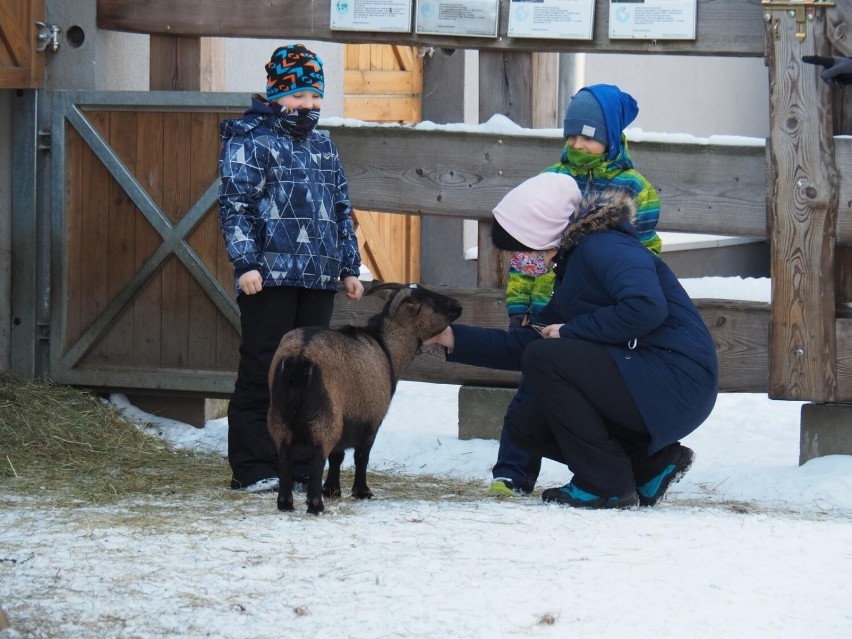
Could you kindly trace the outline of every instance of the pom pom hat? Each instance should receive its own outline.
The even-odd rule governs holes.
[[[272,55],[270,60],[265,66],[267,73],[267,99],[274,100],[292,94],[305,91],[313,91],[322,97],[324,93],[324,75],[322,67],[322,60],[314,53],[301,44],[293,44],[276,49]]]
[[[525,181],[510,191],[493,210],[494,220],[505,232],[527,249],[540,250],[559,247],[563,233],[577,208],[581,197],[580,191],[574,179],[567,174],[547,172],[537,175]],[[499,249],[503,247],[494,242]],[[491,236],[496,239],[493,231]]]

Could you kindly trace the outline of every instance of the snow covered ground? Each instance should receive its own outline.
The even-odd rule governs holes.
[[[494,441],[458,439],[458,386],[401,382],[371,456],[371,469],[405,475],[421,491],[428,475],[481,484],[481,490],[460,496],[443,485],[433,499],[389,496],[380,483],[371,482],[374,500],[327,500],[324,516],[277,512],[274,494],[236,496],[223,485],[220,499],[200,498],[122,502],[117,506],[46,509],[30,502],[0,511],[0,605],[11,626],[0,631],[0,639],[24,637],[99,638],[409,638],[721,638],[852,637],[852,456],[828,456],[798,466],[800,402],[771,401],[763,394],[722,394],[708,422],[683,441],[698,453],[694,467],[657,508],[614,512],[587,512],[541,503],[538,491],[529,498],[498,499],[485,495],[498,445]],[[201,429],[144,414],[119,395],[111,400],[176,445],[226,453],[227,419],[213,420]],[[545,461],[538,488],[562,485],[571,478],[567,468]],[[737,299],[768,300],[767,282],[755,281],[736,289]],[[687,286],[693,297],[722,297],[712,277]]]
[[[797,466],[799,403],[772,401],[761,395],[722,395],[711,418],[684,442],[698,452],[695,466],[658,508],[616,512],[584,512],[542,503],[537,496],[502,501],[485,495],[497,449],[495,441],[457,439],[457,386],[402,382],[373,450],[371,468],[409,474],[413,486],[423,474],[480,480],[483,492],[465,500],[449,494],[434,501],[382,497],[382,486],[373,482],[374,500],[329,500],[324,516],[277,512],[274,493],[215,501],[187,499],[53,510],[33,506],[0,512],[0,605],[12,624],[0,637],[214,637],[218,638],[539,637],[841,637],[852,631],[852,545],[852,457],[830,456]],[[227,420],[213,420],[203,430],[142,414],[117,395],[112,401],[156,425],[156,432],[179,445],[225,451]],[[540,488],[563,484],[571,477],[564,467],[545,461]],[[51,619],[49,627],[29,628],[27,618]]]

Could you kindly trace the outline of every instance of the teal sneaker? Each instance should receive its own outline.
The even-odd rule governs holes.
[[[639,503],[643,506],[653,506],[663,499],[670,485],[679,481],[691,467],[695,458],[695,453],[688,447],[680,446],[679,456],[659,474],[637,488]]]
[[[618,509],[631,508],[638,505],[639,501],[636,491],[632,491],[621,496],[603,497],[582,490],[571,482],[559,488],[553,488],[543,491],[542,498],[543,502],[557,503],[578,508],[595,509]]]

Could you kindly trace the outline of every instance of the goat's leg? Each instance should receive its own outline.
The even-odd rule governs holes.
[[[321,446],[314,446],[307,491],[307,513],[317,515],[323,512],[324,506],[322,496],[322,483],[326,460],[324,452]]]
[[[282,443],[278,451],[279,479],[279,487],[277,501],[277,506],[280,511],[294,511],[293,496],[292,461],[293,455],[293,446]]]
[[[327,476],[323,488],[323,495],[326,497],[341,497],[340,476],[340,468],[344,458],[345,452],[342,450],[338,451],[336,450],[331,452],[328,459],[329,466]]]
[[[370,499],[373,495],[367,484],[366,474],[369,457],[375,436],[371,437],[366,437],[359,445],[355,447],[354,455],[355,469],[355,476],[352,491],[352,495],[359,499]]]

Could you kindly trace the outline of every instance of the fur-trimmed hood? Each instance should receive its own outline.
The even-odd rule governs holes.
[[[575,246],[584,238],[594,233],[605,230],[619,228],[624,230],[624,222],[634,223],[636,217],[637,205],[631,194],[621,189],[608,188],[601,191],[589,193],[583,197],[577,211],[562,235],[561,248],[569,249]]]

